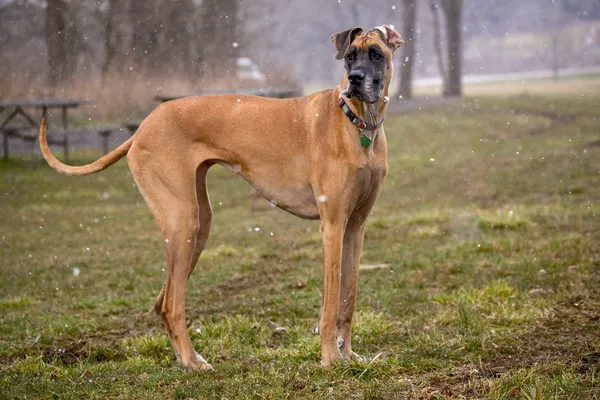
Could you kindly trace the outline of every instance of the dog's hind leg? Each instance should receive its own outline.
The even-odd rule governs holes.
[[[198,218],[199,228],[197,232],[196,240],[193,257],[188,276],[191,275],[204,248],[208,239],[210,231],[212,218],[212,208],[207,189],[207,175],[208,169],[214,164],[211,162],[206,162],[201,164],[196,173],[196,194],[198,205]]]
[[[205,246],[209,236],[212,218],[212,208],[207,189],[207,175],[208,169],[214,164],[210,162],[205,162],[197,169],[196,176],[196,190],[198,205],[198,217],[199,229],[195,241],[194,252],[190,266],[188,277],[191,275]],[[159,314],[163,303],[166,281],[156,299],[154,308]]]
[[[167,270],[166,279],[155,307],[160,314],[177,356],[183,366],[189,370],[212,370],[211,366],[194,350],[187,332],[185,309],[186,283],[200,252],[196,248],[198,237],[207,237],[208,233],[200,235],[200,215],[196,187],[197,175],[197,166],[187,165],[183,162],[170,164],[168,169],[164,168],[164,164],[154,153],[154,158],[139,156],[134,152],[130,152],[128,158],[134,176],[140,190],[152,211],[164,237],[167,260]]]

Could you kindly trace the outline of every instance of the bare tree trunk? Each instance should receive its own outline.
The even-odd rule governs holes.
[[[65,45],[67,50],[66,55],[67,58],[66,73],[69,79],[75,78],[85,47],[79,25],[80,23],[74,11],[67,8],[65,16],[66,26],[65,39]],[[72,2],[70,6],[76,9]]]
[[[413,71],[415,55],[416,39],[416,13],[417,5],[416,0],[404,0],[403,27],[403,37],[405,41],[402,54],[403,59],[401,65],[399,95],[406,100],[412,98],[412,89]]]
[[[102,79],[104,83],[108,76],[115,73],[124,73],[127,67],[126,63],[129,38],[128,29],[128,25],[130,25],[129,16],[129,2],[126,0],[109,0],[109,4],[107,14],[105,20],[106,29],[105,36],[106,58],[102,68]]]
[[[439,11],[439,7],[438,0],[430,0],[430,8],[433,18],[433,43],[434,51],[436,55],[439,73],[442,81],[442,87],[448,87],[448,77],[445,64],[445,58],[442,47],[441,31],[440,22]]]
[[[161,51],[161,59],[164,60],[168,67],[166,72],[171,73],[187,75],[187,73],[192,71],[191,66],[194,39],[192,22],[194,17],[194,5],[192,0],[178,0],[177,6],[173,6],[173,2],[163,5],[165,18],[167,21],[167,25],[165,29],[163,40],[160,45]]]
[[[67,25],[67,6],[63,0],[48,0],[46,12],[46,40],[48,52],[48,72],[47,79],[49,88],[52,92],[68,78],[67,64],[68,50],[66,37]]]
[[[157,15],[158,11],[158,5],[156,0],[131,0],[129,12],[132,28],[132,35],[131,52],[133,56],[133,64],[144,72],[153,71],[162,66],[162,60],[158,60],[159,37],[164,27]]]
[[[559,34],[558,30],[554,30],[551,34],[551,42],[552,52],[551,57],[552,57],[551,61],[553,76],[553,80],[558,80],[559,76],[560,61],[559,60]]]
[[[461,83],[462,73],[461,69],[462,55],[461,45],[462,37],[462,25],[461,21],[463,4],[463,0],[446,0],[442,2],[442,8],[446,16],[448,68],[448,73],[447,86],[444,87],[443,96],[461,96],[462,92],[462,81]]]
[[[203,53],[202,57],[203,63],[203,73],[208,75],[209,79],[211,78],[220,79],[230,77],[235,77],[236,69],[236,62],[239,44],[236,39],[238,34],[237,29],[237,14],[238,6],[236,0],[204,0],[203,4],[201,37],[204,43]]]
[[[201,49],[201,55],[202,75],[205,77],[212,78],[214,73],[213,69],[217,67],[215,64],[217,49],[216,50],[218,33],[218,8],[219,0],[203,0],[201,18],[202,24],[200,28],[200,37],[203,43]]]

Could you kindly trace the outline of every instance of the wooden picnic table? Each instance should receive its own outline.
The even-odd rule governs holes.
[[[219,90],[213,91],[193,92],[184,94],[164,95],[158,95],[154,97],[155,101],[164,102],[187,97],[221,94],[233,94],[250,95],[274,98],[289,98],[302,96],[302,92],[301,89],[293,88],[267,88],[263,89],[253,89],[231,90]]]
[[[69,142],[67,133],[68,125],[68,109],[76,108],[84,104],[93,103],[93,101],[85,99],[62,99],[48,98],[46,99],[20,100],[0,100],[0,117],[4,111],[10,110],[9,114],[0,123],[0,131],[4,138],[4,157],[8,159],[8,137],[17,137],[29,142],[31,147],[32,160],[35,164],[34,152],[37,139],[37,135],[27,135],[22,133],[23,130],[32,128],[39,129],[39,125],[31,110],[27,113],[26,109],[41,109],[43,114],[47,109],[62,109],[62,130],[64,134],[64,140],[57,140],[49,137],[48,142],[52,145],[62,145],[64,149],[65,160],[68,161],[69,153]],[[193,96],[224,94],[232,94],[251,95],[275,98],[288,98],[302,96],[302,90],[294,88],[265,88],[261,89],[226,91],[209,91],[170,95],[158,95],[153,98],[157,101],[162,102]],[[131,136],[135,133],[141,122],[137,120],[128,120],[120,126],[104,126],[91,128],[91,130],[99,134],[102,140],[102,145],[105,155],[109,150],[109,141],[113,133],[119,131],[124,126]],[[19,116],[23,117],[27,121],[27,126],[15,126],[11,122]]]
[[[76,108],[84,104],[92,103],[92,101],[85,99],[68,99],[46,98],[42,99],[14,99],[0,100],[0,115],[5,111],[11,112],[0,122],[0,132],[2,132],[4,139],[4,157],[8,159],[8,137],[18,137],[31,142],[32,150],[38,136],[26,136],[18,131],[27,128],[39,128],[38,122],[32,115],[32,111],[27,112],[26,109],[42,109],[41,115],[49,109],[60,109],[62,112],[62,127],[64,134],[63,140],[59,141],[49,141],[50,144],[58,144],[63,146],[65,159],[68,161],[69,152],[68,143],[68,136],[66,132],[68,128],[68,110],[72,108]],[[21,116],[27,121],[27,125],[24,127],[9,126],[12,121],[19,116]]]

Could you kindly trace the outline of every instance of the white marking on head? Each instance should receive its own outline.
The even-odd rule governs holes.
[[[383,40],[395,50],[401,46],[404,42],[397,31],[394,29],[393,25],[382,25],[371,29],[374,30],[378,30],[381,32]]]
[[[385,25],[381,25],[376,27],[372,29],[374,30],[378,30],[382,33],[383,37],[383,38],[387,40],[387,31]]]

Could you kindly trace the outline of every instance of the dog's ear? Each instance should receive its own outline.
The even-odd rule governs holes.
[[[358,34],[362,33],[362,28],[358,27],[353,28],[331,36],[333,42],[338,52],[335,58],[339,60],[343,59],[346,52],[348,48]]]
[[[391,27],[387,25],[383,25],[383,29],[379,29],[385,34],[383,35],[386,42],[394,51],[400,47],[405,42],[401,37],[398,32]]]

